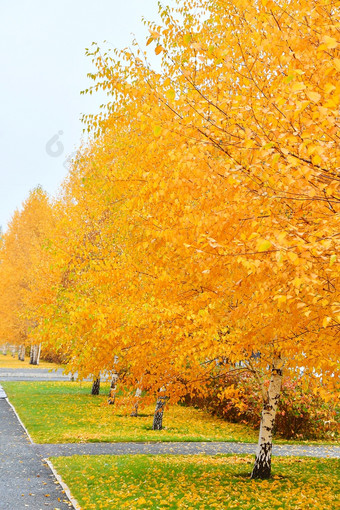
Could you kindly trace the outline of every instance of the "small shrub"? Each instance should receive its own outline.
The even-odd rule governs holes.
[[[276,417],[275,430],[276,435],[286,439],[336,439],[340,437],[339,422],[339,409],[331,403],[327,403],[313,393],[312,389],[304,386],[302,379],[290,379],[286,378],[283,383],[281,396]],[[234,398],[228,398],[221,396],[221,380],[218,387],[215,383],[209,386],[207,396],[196,396],[184,399],[187,404],[202,408],[233,423],[242,423],[258,428],[260,424],[262,407],[262,400],[258,387],[250,373],[226,379],[222,386],[231,389],[230,393],[234,394]]]

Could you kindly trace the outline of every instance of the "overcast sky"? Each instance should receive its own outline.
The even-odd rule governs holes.
[[[0,91],[0,225],[4,228],[14,212],[27,197],[30,190],[40,184],[50,194],[54,195],[67,172],[66,158],[75,150],[81,139],[83,127],[79,119],[82,113],[97,111],[104,98],[80,95],[80,91],[86,88],[91,82],[85,75],[93,70],[90,58],[85,57],[85,49],[94,41],[100,43],[106,39],[112,47],[122,48],[130,44],[134,34],[138,41],[144,42],[147,31],[141,21],[142,16],[157,21],[157,0],[60,0],[56,2],[49,0],[0,0],[0,56],[1,68]]]

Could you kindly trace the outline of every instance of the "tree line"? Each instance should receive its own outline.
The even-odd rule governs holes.
[[[2,236],[0,273],[1,299],[0,339],[21,345],[29,342],[61,352],[69,371],[85,377],[111,373],[113,398],[118,377],[129,390],[135,406],[144,392],[158,396],[159,411],[169,397],[173,403],[188,395],[206,395],[210,380],[221,381],[220,396],[233,398],[231,386],[222,386],[228,374],[249,372],[263,400],[259,442],[252,478],[270,477],[272,433],[283,375],[302,375],[306,386],[327,401],[338,393],[340,300],[339,295],[339,99],[340,95],[339,6],[334,0],[245,1],[241,0],[179,0],[176,7],[159,7],[160,23],[145,22],[150,33],[147,43],[160,61],[155,71],[146,52],[136,42],[128,49],[102,52],[95,43],[87,51],[97,71],[89,74],[94,83],[85,93],[104,90],[109,100],[98,115],[83,116],[90,134],[89,143],[80,147],[58,196],[51,201],[40,188],[33,191]]]

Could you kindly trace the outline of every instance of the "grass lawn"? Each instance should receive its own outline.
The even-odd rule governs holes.
[[[32,368],[30,369],[42,368],[55,370],[54,369],[62,368],[62,366],[56,364],[43,361],[40,361],[39,365],[29,365],[29,357],[25,356],[25,361],[19,361],[17,355],[14,359],[10,353],[6,355],[0,354],[0,369],[4,369],[8,368],[15,369]]]
[[[181,406],[168,406],[165,410],[163,424],[165,428],[161,431],[153,431],[152,426],[154,406],[145,407],[138,418],[131,418],[123,407],[106,405],[109,385],[101,385],[101,396],[90,396],[91,383],[65,382],[10,382],[2,382],[2,384],[11,402],[15,407],[19,415],[35,442],[42,443],[94,442],[101,441],[107,442],[132,441],[240,441],[255,442],[257,438],[257,432],[247,426],[239,424],[230,424],[203,411]]]
[[[127,456],[80,456],[51,458],[52,462],[81,506],[83,510],[113,509],[198,509],[202,510],[239,508],[243,510],[268,509],[286,510],[317,509],[336,509],[340,503],[339,483],[340,479],[340,460],[292,458],[273,458],[273,478],[265,481],[250,480],[249,476],[254,458],[250,456],[159,456],[143,455]]]

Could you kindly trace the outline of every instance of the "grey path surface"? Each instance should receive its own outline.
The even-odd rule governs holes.
[[[64,510],[73,508],[64,495],[60,486],[55,480],[49,468],[43,464],[42,458],[38,456],[36,449],[28,440],[27,436],[6,399],[2,398],[0,402],[0,510],[52,510],[57,509]]]
[[[22,369],[18,369],[0,368],[0,381],[67,381],[71,380],[71,376],[63,374],[62,368],[56,371],[49,371],[49,369],[34,368]]]
[[[84,455],[122,455],[127,454],[131,455],[136,454],[182,454],[186,455],[205,454],[211,455],[220,454],[254,454],[256,449],[256,444],[248,443],[238,443],[216,442],[212,443],[194,442],[184,442],[179,443],[169,442],[163,443],[106,443],[62,444],[44,444],[34,445],[36,451],[44,457],[59,456]],[[289,445],[274,445],[273,450],[273,455],[278,456],[304,456],[319,457],[340,458],[340,446],[311,446]]]

